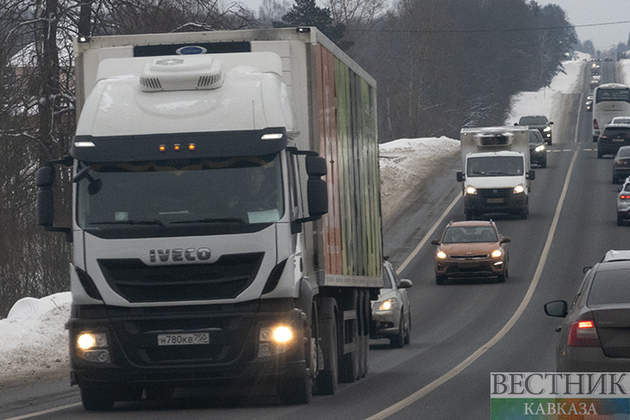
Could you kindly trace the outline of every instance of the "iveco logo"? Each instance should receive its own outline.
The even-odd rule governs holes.
[[[166,262],[170,259],[175,262],[180,261],[194,261],[199,260],[204,261],[210,259],[211,253],[209,248],[201,248],[197,249],[193,248],[178,248],[174,249],[164,249],[150,250],[150,262],[155,262],[159,259],[160,262]]]
[[[498,192],[499,191],[495,189],[491,192],[493,192],[493,194],[497,194]]]

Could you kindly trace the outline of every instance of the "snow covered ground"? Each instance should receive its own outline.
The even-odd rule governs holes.
[[[67,332],[64,327],[70,313],[71,298],[69,291],[38,299],[27,297],[16,302],[6,319],[0,320],[0,388],[55,375],[68,375],[68,355]],[[458,152],[459,140],[440,138],[400,139],[380,145],[383,215],[385,219],[392,217],[407,193],[416,185],[426,182],[432,162],[445,156]],[[570,93],[581,86],[583,67],[588,56],[580,56],[578,60],[564,62],[565,74],[561,73],[552,81],[550,86],[537,92],[523,92],[513,98],[512,113],[504,123],[511,126],[520,115],[545,114],[553,120],[560,120],[561,116],[555,114],[563,93]],[[630,74],[630,60],[625,60],[623,67],[626,76]]]

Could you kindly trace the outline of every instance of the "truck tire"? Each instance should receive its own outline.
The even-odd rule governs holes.
[[[324,297],[321,302],[319,325],[320,349],[323,361],[323,368],[318,373],[315,380],[315,394],[320,395],[332,395],[336,392],[338,381],[339,372],[338,368],[339,356],[338,332],[336,314],[336,304],[334,298]]]
[[[80,390],[81,398],[83,406],[87,411],[100,411],[111,410],[115,403],[113,391],[109,389],[101,387],[82,387]]]

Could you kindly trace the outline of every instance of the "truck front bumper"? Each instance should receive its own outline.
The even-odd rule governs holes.
[[[131,308],[76,307],[68,324],[70,333],[70,362],[72,383],[84,387],[152,386],[189,387],[232,384],[238,386],[274,382],[284,377],[304,374],[306,368],[304,338],[304,322],[299,311],[291,307],[290,301],[195,307]],[[78,336],[85,332],[106,334],[108,358],[98,361],[85,357],[85,351],[81,350],[77,343]],[[293,340],[285,345],[273,347],[271,352],[262,338],[261,328],[279,323],[290,326],[294,332]],[[198,333],[208,334],[206,342],[199,344],[183,344],[165,345],[158,340],[166,335],[181,337]]]
[[[476,195],[466,194],[464,197],[464,209],[466,214],[478,214],[499,213],[520,214],[528,207],[528,197],[526,193],[513,194],[512,189],[491,189],[485,190],[479,189]]]

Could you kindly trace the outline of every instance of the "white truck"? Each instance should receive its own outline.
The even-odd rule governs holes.
[[[86,410],[110,409],[117,401],[169,397],[176,388],[204,386],[224,390],[274,390],[283,403],[307,403],[312,393],[333,394],[338,382],[351,382],[367,374],[371,305],[383,283],[383,267],[375,81],[314,27],[281,29],[133,35],[84,38],[75,40],[77,107],[81,112],[69,156],[40,167],[37,180],[39,224],[52,231],[63,231],[74,246],[70,275],[73,303],[69,328],[71,383],[79,386]],[[72,227],[55,226],[52,188],[59,163],[73,169],[73,204]]]
[[[502,213],[515,214],[526,220],[529,212],[530,181],[535,180],[535,172],[530,168],[529,149],[529,133],[527,127],[486,127],[482,128],[463,128],[460,133],[463,172],[457,172],[457,181],[462,182],[464,198],[464,210],[467,220],[471,220],[476,216],[493,213]]]

